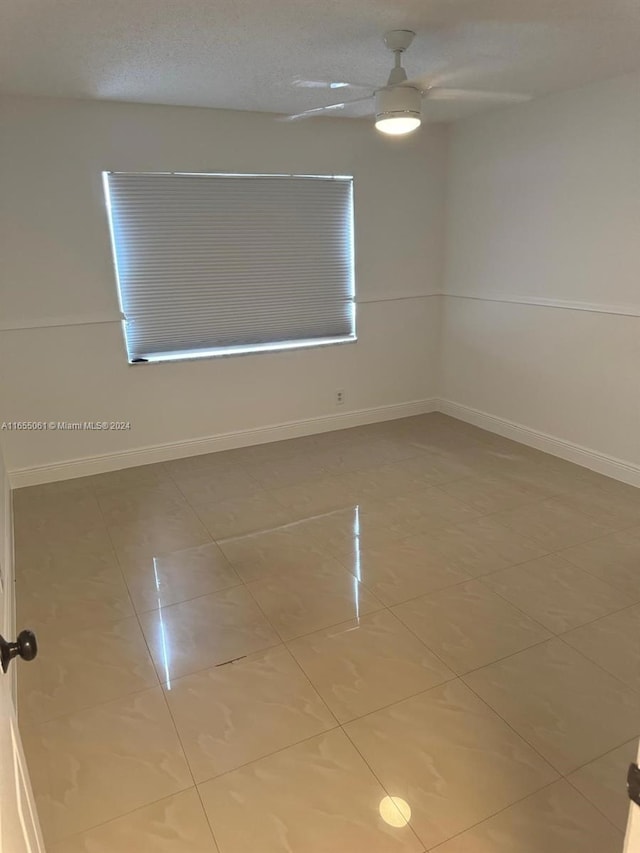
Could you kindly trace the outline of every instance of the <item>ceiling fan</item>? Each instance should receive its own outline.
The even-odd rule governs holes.
[[[347,89],[370,89],[369,94],[364,97],[307,110],[284,118],[290,121],[337,112],[355,104],[375,100],[375,125],[378,130],[389,135],[403,135],[413,131],[421,125],[421,105],[423,99],[455,101],[468,101],[499,104],[518,103],[532,99],[529,95],[506,92],[492,92],[441,87],[432,85],[428,76],[409,80],[402,64],[402,55],[410,46],[416,34],[409,30],[391,30],[383,36],[384,45],[394,54],[394,64],[386,84],[381,87],[363,83],[296,80],[295,84],[303,87],[334,90]]]

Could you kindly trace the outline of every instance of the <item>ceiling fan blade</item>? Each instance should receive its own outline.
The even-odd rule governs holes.
[[[335,81],[309,80],[297,77],[292,81],[294,86],[301,88],[327,89],[331,90],[347,88],[367,89],[373,91],[377,87],[369,83],[361,83],[349,81]]]
[[[366,97],[349,101],[315,108],[303,111],[297,114],[279,117],[282,121],[292,121],[320,115],[323,113],[328,113],[340,111],[354,104],[362,103],[371,99],[371,95]]]
[[[494,103],[498,104],[521,103],[531,100],[533,96],[527,94],[507,92],[488,91],[469,89],[458,89],[442,87],[431,87],[426,90],[424,94],[426,98],[433,100],[448,101],[463,101],[481,103]]]
[[[425,92],[432,87],[443,88],[464,86],[469,82],[488,73],[504,72],[509,64],[503,59],[490,55],[481,53],[475,55],[469,60],[461,63],[457,60],[441,61],[435,64],[430,71],[406,81],[403,85],[419,89]]]

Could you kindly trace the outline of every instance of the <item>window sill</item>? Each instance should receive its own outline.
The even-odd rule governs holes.
[[[286,352],[329,347],[357,343],[357,335],[342,338],[316,339],[260,345],[248,347],[227,347],[214,350],[187,352],[163,353],[146,357],[146,361],[128,361],[129,367],[137,367],[170,363],[216,359],[255,355],[276,354]]]

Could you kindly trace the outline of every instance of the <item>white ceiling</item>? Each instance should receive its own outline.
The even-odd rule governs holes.
[[[0,92],[212,107],[290,113],[331,102],[335,93],[294,88],[292,81],[295,77],[363,80],[383,84],[392,60],[380,40],[384,30],[395,28],[414,28],[418,35],[405,59],[409,76],[432,75],[433,84],[520,92],[536,96],[640,69],[640,0],[2,0],[0,15]],[[427,120],[456,119],[479,107],[431,102],[424,106]]]

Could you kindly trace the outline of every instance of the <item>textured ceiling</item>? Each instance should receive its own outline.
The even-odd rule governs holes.
[[[294,88],[294,77],[385,82],[392,59],[380,41],[382,33],[389,28],[414,28],[418,35],[405,59],[409,77],[430,74],[434,84],[527,93],[535,96],[640,69],[640,0],[394,0],[143,0],[3,0],[0,9],[0,90],[9,93],[88,98],[291,113],[333,101],[332,92]],[[445,121],[464,116],[479,105],[426,103],[425,118]]]

